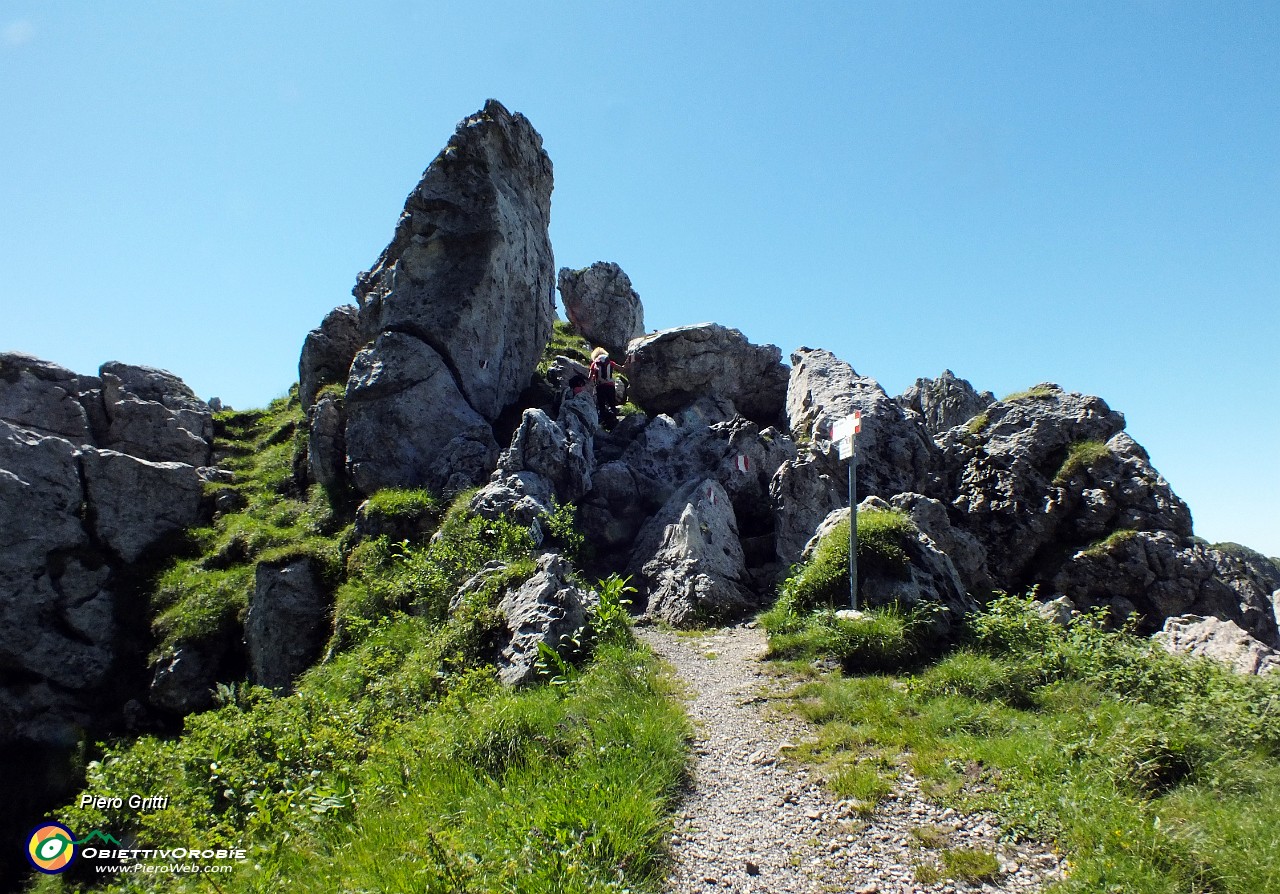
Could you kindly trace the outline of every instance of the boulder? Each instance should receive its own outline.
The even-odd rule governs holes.
[[[487,519],[493,520],[504,516],[521,525],[529,526],[541,516],[548,516],[553,512],[554,487],[548,479],[534,472],[521,471],[511,474],[496,472],[490,482],[478,490],[468,506],[468,511]]]
[[[392,240],[371,269],[360,275],[353,292],[360,304],[360,326],[367,340],[391,331],[411,336],[430,346],[452,378],[457,392],[481,418],[491,421],[527,387],[553,330],[555,271],[548,233],[553,169],[540,137],[523,115],[513,114],[491,99],[481,111],[463,120],[407,199]]]
[[[964,590],[970,593],[985,592],[994,586],[986,565],[986,551],[979,539],[971,533],[952,525],[946,506],[940,501],[915,493],[896,494],[889,502],[891,506],[906,513],[919,531],[926,535],[951,562],[960,578]]]
[[[1153,639],[1169,652],[1207,658],[1220,662],[1243,674],[1262,674],[1280,670],[1280,653],[1259,641],[1232,621],[1191,614],[1168,618]]]
[[[572,659],[579,647],[572,641],[580,631],[585,633],[590,611],[598,602],[596,594],[575,584],[572,564],[556,553],[546,553],[538,558],[536,572],[526,581],[504,593],[497,607],[506,619],[509,638],[501,648],[497,663],[499,678],[507,686],[517,686],[533,680],[536,675],[540,643],[544,643],[567,661]]]
[[[592,344],[602,346],[619,359],[625,354],[629,342],[644,335],[643,305],[628,276],[615,262],[597,262],[581,270],[562,268],[558,275],[558,287],[569,320],[577,331]]]
[[[957,621],[978,609],[978,604],[968,593],[953,563],[928,534],[916,527],[900,544],[908,559],[905,569],[897,569],[876,561],[861,561],[864,551],[859,549],[858,590],[860,607],[880,607],[894,605],[910,610],[926,606],[936,606],[946,610],[934,615],[932,626],[934,634],[945,635]],[[829,536],[837,525],[848,522],[850,513],[847,506],[833,512],[820,524],[813,538],[806,546],[803,556],[807,561],[823,538]],[[859,513],[894,511],[895,507],[883,499],[872,496],[859,503]]]
[[[209,708],[213,703],[213,695],[223,658],[221,649],[213,642],[185,644],[163,655],[155,662],[148,698],[149,703],[159,709],[181,716]]]
[[[329,490],[341,487],[346,482],[346,421],[343,401],[327,394],[312,405],[308,413],[307,465],[310,478]]]
[[[681,627],[724,622],[758,607],[758,601],[747,588],[748,576],[736,520],[728,494],[718,482],[711,478],[690,481],[670,498],[666,505],[646,525],[637,538],[627,572],[636,582],[639,598],[647,600],[647,614]]]
[[[494,465],[498,452],[489,423],[464,400],[444,359],[426,343],[407,333],[387,332],[380,335],[374,345],[359,352],[353,362],[345,402],[347,420],[345,436],[349,472],[356,487],[366,495],[386,487],[427,487],[436,493],[453,494],[484,481]]]
[[[994,396],[990,391],[980,393],[967,381],[956,376],[949,368],[937,379],[920,378],[902,395],[895,401],[906,410],[919,414],[927,431],[934,436],[955,426],[964,424],[995,402]]]
[[[540,409],[527,409],[509,447],[498,460],[498,473],[509,474],[524,471],[533,472],[550,481],[560,502],[577,502],[591,487],[591,471],[594,466],[593,445],[589,431],[582,425],[569,425],[568,431]],[[577,397],[572,400],[589,404],[589,398]],[[575,415],[566,415],[566,421],[581,419]]]
[[[85,448],[80,457],[96,537],[126,563],[133,563],[165,536],[192,526],[199,520],[203,483],[195,468],[184,463],[170,462],[156,463],[114,451]]]
[[[340,383],[345,385],[353,359],[366,342],[360,331],[358,307],[352,305],[342,305],[327,314],[318,328],[311,330],[305,338],[299,361],[299,396],[303,410],[308,410],[315,402],[317,394],[324,385]]]
[[[245,643],[248,655],[250,682],[282,692],[290,692],[295,679],[318,659],[331,628],[332,598],[325,590],[315,560],[308,556],[279,563],[259,562],[255,574],[255,590],[251,597],[245,623]]]
[[[81,397],[87,384],[73,372],[50,362],[21,353],[0,353],[0,419],[40,434],[65,438],[76,445],[94,442],[88,415]],[[101,386],[96,378],[89,378],[88,384]]]
[[[800,561],[806,545],[814,535],[822,521],[848,501],[847,472],[821,455],[807,449],[795,458],[783,463],[770,481],[770,497],[775,513],[775,547],[777,558],[787,568]]]
[[[1167,618],[1188,614],[1210,616],[1232,622],[1268,647],[1280,647],[1274,607],[1280,588],[1280,574],[1270,562],[1252,562],[1250,556],[1210,546],[1166,531],[1122,531],[1068,557],[1050,583],[1054,593],[1065,595],[1082,608],[1106,606],[1122,618],[1132,611],[1137,612],[1143,630],[1158,630]]]
[[[213,432],[211,409],[178,377],[164,370],[109,361],[99,369],[108,428],[97,445],[154,462],[182,462],[194,466],[209,465]]]
[[[709,322],[660,331],[631,342],[625,369],[631,385],[630,399],[651,414],[674,414],[694,403],[700,397],[726,400],[745,417],[766,426],[780,421],[787,387],[787,369],[781,362],[781,351],[773,345],[752,345],[740,331]]]
[[[1025,588],[1046,573],[1042,567],[1054,557],[1040,554],[1055,542],[1074,517],[1078,519],[1089,512],[1083,485],[1074,498],[1061,477],[1073,445],[1106,443],[1124,428],[1124,418],[1099,398],[1066,392],[1056,385],[1045,384],[992,405],[967,426],[954,427],[940,435],[941,469],[933,492],[950,498],[953,523],[978,537],[986,551],[988,567],[997,586],[1011,591]],[[1088,522],[1076,522],[1081,530],[1089,530]]]

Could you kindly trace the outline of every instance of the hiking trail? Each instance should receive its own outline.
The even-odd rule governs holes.
[[[719,891],[783,894],[962,894],[966,892],[1029,892],[1063,876],[1060,859],[1044,846],[1003,842],[994,816],[965,814],[924,801],[916,782],[904,771],[892,794],[867,818],[859,817],[851,802],[839,800],[821,786],[816,770],[788,757],[797,745],[812,737],[814,729],[802,720],[767,708],[767,702],[785,690],[789,682],[769,674],[762,660],[767,645],[764,630],[743,626],[687,634],[650,627],[637,628],[637,635],[673,667],[686,692],[687,710],[695,728],[694,756],[690,787],[677,811],[670,846],[672,864],[667,890],[671,894],[708,894]],[[947,849],[981,848],[996,855],[1002,868],[996,880],[985,883],[944,880],[929,885],[916,881],[916,864],[938,865],[938,852],[925,849],[913,828],[944,839]]]

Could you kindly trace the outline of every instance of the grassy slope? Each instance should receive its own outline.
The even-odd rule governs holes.
[[[866,811],[891,790],[894,777],[909,769],[932,796],[964,808],[994,808],[1014,833],[1055,841],[1069,857],[1071,872],[1058,891],[1148,894],[1195,891],[1255,894],[1280,890],[1280,735],[1280,679],[1239,677],[1212,663],[1174,657],[1126,630],[1108,630],[1100,616],[1086,616],[1065,630],[1044,621],[1028,599],[1001,598],[970,622],[965,640],[939,657],[921,659],[919,634],[925,625],[899,613],[878,612],[861,622],[837,619],[829,610],[797,611],[795,603],[816,575],[790,582],[778,607],[763,617],[775,657],[791,660],[791,668],[813,679],[795,691],[795,708],[821,728],[807,752],[839,795],[861,800]],[[966,873],[944,852],[941,863],[926,860],[916,874],[922,883]],[[816,674],[811,658],[835,657],[845,669],[876,668],[881,674]]]
[[[593,655],[583,668],[514,692],[498,686],[490,661],[499,618],[493,605],[497,579],[449,615],[448,602],[461,583],[491,560],[507,563],[506,580],[517,580],[533,571],[530,533],[514,525],[466,517],[461,498],[443,517],[437,542],[394,543],[382,536],[353,546],[347,516],[316,489],[305,497],[291,493],[290,475],[301,411],[292,397],[264,410],[220,416],[219,446],[235,469],[242,508],[191,534],[189,552],[160,576],[153,603],[161,648],[224,634],[245,611],[255,561],[300,552],[322,559],[335,590],[336,630],[328,659],[299,680],[295,694],[282,698],[242,685],[220,687],[219,708],[187,717],[181,736],[107,744],[89,768],[86,791],[97,796],[168,795],[169,807],[153,812],[68,806],[57,817],[79,834],[99,828],[135,847],[245,847],[251,859],[216,881],[220,892],[289,890],[564,891],[659,890],[666,817],[684,772],[688,726],[653,657],[632,641],[616,601],[596,616]],[[139,874],[114,878],[111,890],[208,889],[210,878]],[[420,491],[379,494],[375,511],[440,516],[439,504]],[[78,889],[91,881],[82,860],[78,872],[32,879],[34,891]],[[565,510],[549,528],[549,538],[571,552],[579,543]]]

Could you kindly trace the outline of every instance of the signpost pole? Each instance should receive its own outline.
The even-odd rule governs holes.
[[[856,436],[850,435],[851,447],[849,462],[850,535],[849,550],[850,607],[853,611],[858,611],[857,586],[857,513],[856,472],[857,457],[856,450]]]

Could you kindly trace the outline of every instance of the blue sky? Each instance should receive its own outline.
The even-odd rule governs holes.
[[[459,120],[492,96],[531,118],[556,166],[552,235],[558,266],[617,260],[634,279],[651,329],[715,319],[782,348],[827,347],[894,393],[947,368],[1000,396],[1046,380],[1106,398],[1192,510],[1199,534],[1280,554],[1280,15],[1276,3],[414,3],[60,3],[7,0],[0,8],[0,291],[6,312],[0,349],[28,351],[87,373],[109,358],[160,366],[237,406],[260,405],[288,389],[304,334],[338,303],[387,242],[405,197]]]

